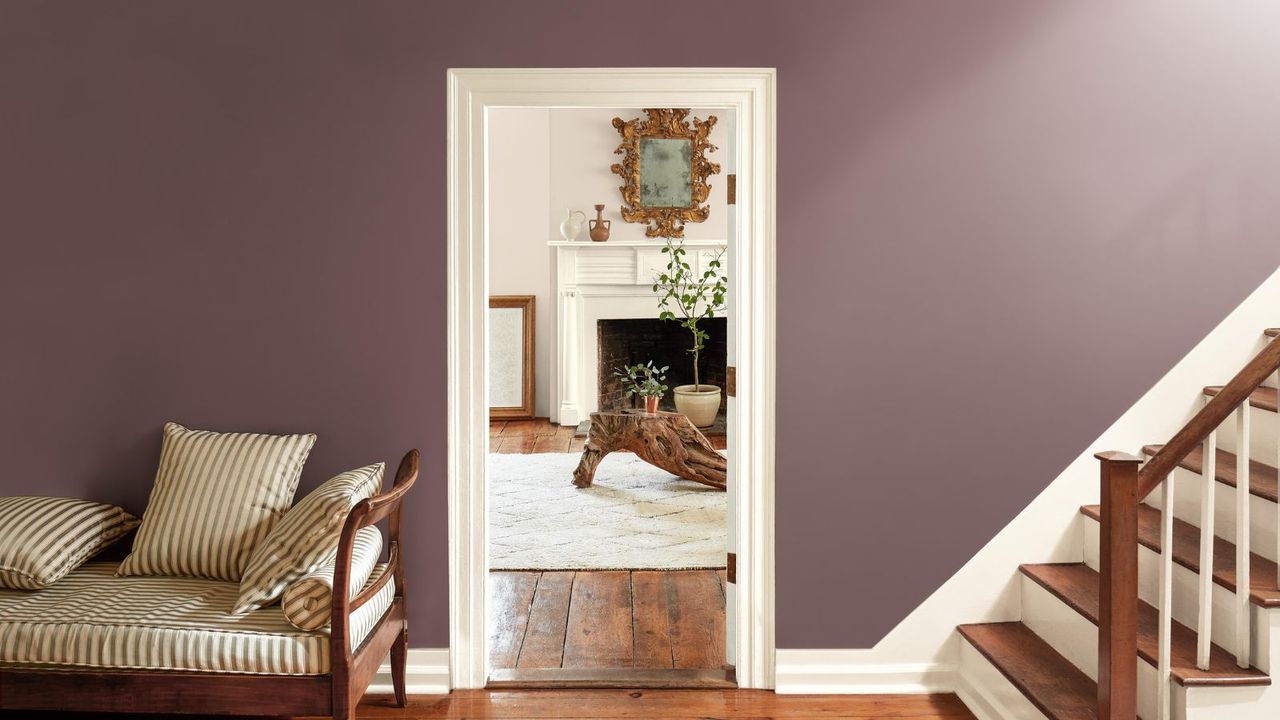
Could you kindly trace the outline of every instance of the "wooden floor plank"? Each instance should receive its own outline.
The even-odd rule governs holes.
[[[667,573],[660,571],[632,571],[631,578],[633,597],[633,668],[674,668],[670,631],[670,617],[667,604],[668,595],[666,577]]]
[[[490,445],[494,452],[508,454],[527,454],[532,452],[538,436],[530,435],[516,435],[508,436],[504,434],[500,437],[500,441],[496,446]]]
[[[517,718],[536,720],[592,718],[662,718],[669,720],[768,718],[783,720],[845,718],[854,719],[971,720],[975,718],[955,695],[777,695],[769,691],[749,690],[552,690],[456,691],[446,696],[413,696],[407,709],[394,708],[386,695],[364,700],[357,715],[362,720],[392,719],[411,720],[503,720]]]
[[[722,596],[727,602],[727,569],[721,569],[716,571],[718,577],[720,581]]]
[[[724,601],[718,576],[712,570],[666,574],[668,612],[670,620],[673,664],[676,669],[717,667],[725,663],[725,624]]]
[[[557,434],[535,435],[535,441],[530,453],[567,453],[572,438],[562,438]]]
[[[530,608],[528,625],[521,652],[516,662],[508,665],[490,665],[494,669],[525,668],[533,669],[561,667],[571,593],[575,572],[542,572]]]
[[[551,431],[552,426],[546,418],[536,418],[538,419],[516,420],[507,421],[502,431],[502,436],[518,436],[544,434]]]
[[[570,605],[562,668],[597,668],[630,667],[632,663],[631,606],[629,575],[628,571],[597,571],[579,573],[575,579]]]
[[[529,617],[530,608],[540,573],[534,572],[505,572],[491,574],[488,626],[489,630],[489,661],[491,667],[514,667],[519,656]]]

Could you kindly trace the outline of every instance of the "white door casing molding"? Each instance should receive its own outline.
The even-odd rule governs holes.
[[[447,127],[448,181],[448,413],[450,613],[449,675],[452,688],[481,688],[486,683],[487,627],[487,373],[485,352],[488,267],[487,246],[486,109],[500,107],[678,107],[733,108],[736,117],[738,236],[729,276],[736,285],[734,328],[737,346],[735,410],[731,415],[730,482],[736,483],[734,545],[738,548],[735,621],[729,629],[740,687],[774,687],[774,472],[776,72],[772,69],[455,69],[448,72]]]

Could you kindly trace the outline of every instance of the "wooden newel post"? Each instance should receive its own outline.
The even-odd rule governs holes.
[[[1127,453],[1106,452],[1095,455],[1101,462],[1100,589],[1098,652],[1098,715],[1101,720],[1136,720],[1137,694],[1138,521],[1138,472],[1141,459]]]

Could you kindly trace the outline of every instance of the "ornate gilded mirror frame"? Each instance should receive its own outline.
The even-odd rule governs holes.
[[[683,238],[685,223],[706,221],[711,207],[705,204],[710,192],[709,175],[720,173],[720,164],[707,161],[706,154],[718,150],[709,141],[709,135],[718,119],[714,116],[686,121],[691,109],[645,109],[646,117],[627,121],[614,117],[612,124],[623,138],[615,153],[624,156],[623,162],[611,165],[612,172],[623,177],[621,217],[625,222],[646,223],[645,236]],[[645,172],[641,158],[645,156],[664,158],[663,167]],[[687,148],[688,155],[687,188],[682,160]],[[653,178],[654,173],[665,173],[666,177]],[[663,180],[678,180],[674,187]]]

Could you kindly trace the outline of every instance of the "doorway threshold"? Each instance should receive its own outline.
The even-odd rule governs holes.
[[[551,668],[536,669],[493,670],[485,687],[489,689],[733,689],[738,687],[734,668],[708,669],[637,669],[630,668],[588,669]]]

